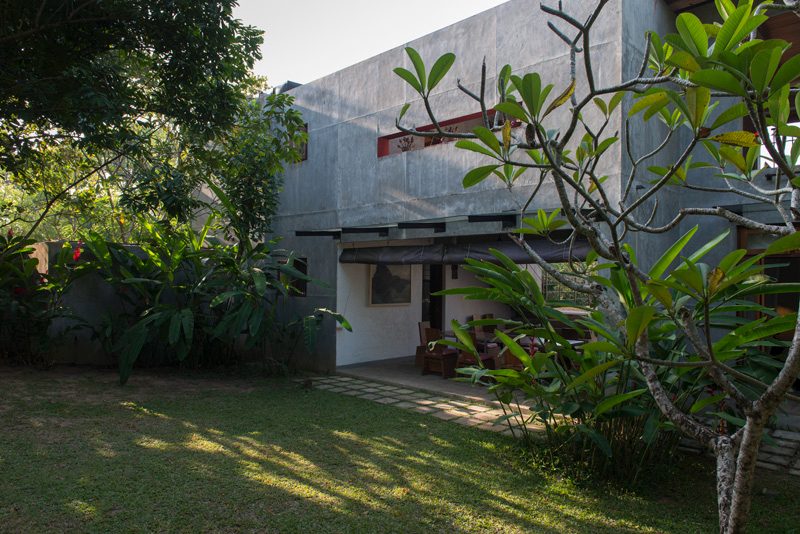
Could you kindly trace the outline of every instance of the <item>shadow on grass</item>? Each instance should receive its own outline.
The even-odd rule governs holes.
[[[606,495],[576,490],[566,483],[545,479],[520,465],[509,438],[384,405],[322,391],[304,391],[289,383],[267,382],[240,392],[233,381],[221,389],[208,388],[210,381],[188,388],[176,386],[161,392],[97,384],[68,387],[55,382],[38,385],[0,410],[3,433],[0,442],[0,522],[8,532],[68,531],[185,532],[531,532],[549,534],[569,532],[707,532],[715,526],[713,499],[698,506],[708,513],[665,515],[665,507],[682,508],[684,502],[644,501],[632,495]],[[91,389],[83,400],[75,387]],[[46,395],[36,395],[36,387],[46,389]]]

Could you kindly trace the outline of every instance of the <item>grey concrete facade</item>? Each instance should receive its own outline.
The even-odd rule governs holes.
[[[325,237],[295,237],[295,231],[366,226],[516,210],[516,204],[500,181],[488,180],[465,191],[460,181],[469,170],[487,163],[486,158],[447,143],[378,158],[377,138],[397,133],[395,121],[405,103],[412,103],[402,123],[419,127],[431,123],[417,94],[393,72],[394,67],[414,68],[401,46],[337,72],[290,91],[308,126],[309,142],[308,160],[291,166],[286,173],[280,211],[275,223],[275,233],[285,237],[284,245],[308,258],[310,275],[337,287],[342,269],[337,261],[342,245],[377,240],[374,235],[343,235],[341,241]],[[496,75],[505,64],[511,64],[515,74],[539,72],[544,83],[554,83],[553,95],[566,88],[570,80],[568,47],[546,27],[552,18],[539,10],[539,2],[512,0],[502,5],[409,43],[422,57],[428,69],[446,51],[456,54],[455,64],[433,92],[432,105],[439,121],[466,116],[480,111],[475,102],[456,89],[456,79],[471,90],[479,93],[481,63],[485,59],[487,70],[487,95],[496,85]],[[675,14],[660,0],[611,0],[595,25],[592,35],[593,62],[598,85],[612,85],[636,75],[642,63],[646,31],[653,30],[662,35],[674,31]],[[332,322],[325,327],[316,355],[298,358],[297,363],[318,371],[332,371],[337,363],[337,336],[341,334]],[[600,174],[611,177],[605,184],[615,199],[619,198],[622,179],[631,169],[620,142],[611,147]],[[678,230],[659,236],[631,236],[630,240],[642,258],[657,258],[663,248],[698,221],[687,220]],[[653,121],[631,125],[632,151],[641,154],[653,149],[664,133],[661,125]],[[675,192],[662,195],[663,221],[684,205],[725,204],[721,199]],[[293,305],[306,309],[325,307],[345,313],[336,293],[310,286],[307,299],[296,299]],[[502,233],[498,222],[482,225],[448,225],[447,236]],[[378,243],[397,246],[407,239],[431,237],[431,231],[393,229]],[[552,188],[542,189],[530,209],[552,210],[561,207]],[[595,3],[582,0],[564,0],[564,7],[579,20],[585,20]],[[728,224],[718,221],[703,224],[697,244],[720,233]],[[622,131],[630,106],[629,101],[613,116],[607,132]],[[677,142],[649,165],[664,165],[679,158],[681,143]],[[531,191],[534,175],[532,171],[514,193],[524,199]],[[567,110],[555,112],[553,123],[566,116]],[[586,77],[578,68],[578,92]],[[735,245],[735,230],[728,238],[730,247]],[[652,176],[639,176],[645,184]],[[591,109],[585,118],[591,120]]]

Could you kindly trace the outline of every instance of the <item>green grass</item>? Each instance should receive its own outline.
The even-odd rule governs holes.
[[[509,437],[442,421],[428,416],[320,390],[305,390],[288,381],[181,376],[136,372],[127,386],[120,388],[113,373],[66,369],[47,372],[0,368],[0,532],[128,532],[391,533],[465,532],[520,533],[622,533],[626,532],[705,533],[717,530],[712,476],[707,464],[689,465],[688,474],[663,480],[638,493],[585,490],[527,467]],[[778,533],[800,532],[800,479],[772,474],[759,478],[751,532]]]

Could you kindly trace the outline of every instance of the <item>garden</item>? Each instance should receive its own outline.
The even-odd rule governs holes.
[[[406,47],[410,69],[394,70],[418,97],[400,110],[396,128],[411,142],[420,137],[479,155],[488,162],[463,176],[465,189],[496,179],[512,194],[526,179],[532,193],[518,202],[521,226],[507,235],[548,275],[582,298],[580,302],[547,301],[530,273],[496,250],[492,261],[467,261],[481,287],[458,287],[441,293],[506,304],[515,315],[453,324],[452,348],[475,355],[478,365],[460,370],[462,379],[490,389],[506,412],[496,425],[517,423],[510,437],[315,388],[291,363],[297,349],[313,354],[321,326],[352,328],[344,315],[325,308],[297,310],[287,299],[309,285],[334,290],[312,276],[272,232],[285,167],[301,160],[308,134],[290,95],[271,93],[251,72],[261,41],[260,32],[232,17],[234,1],[114,0],[104,3],[18,6],[0,40],[0,356],[0,523],[5,531],[540,532],[793,532],[800,523],[798,481],[786,473],[756,470],[760,449],[775,446],[776,413],[799,398],[792,392],[800,370],[800,329],[797,312],[777,313],[764,297],[800,293],[798,283],[776,283],[763,259],[800,250],[799,127],[791,122],[800,107],[800,56],[783,58],[791,44],[754,33],[775,11],[800,15],[800,6],[714,0],[720,20],[704,25],[693,13],[678,14],[675,34],[646,34],[644,60],[636,77],[605,87],[594,78],[591,29],[609,2],[598,0],[583,23],[561,8],[541,6],[569,53],[567,84],[503,66],[495,79],[497,104],[488,97],[485,65],[479,94],[457,84],[481,114],[471,133],[440,127],[431,97],[456,60],[451,52],[432,60]],[[674,189],[742,197],[775,214],[768,222],[720,207],[659,208],[658,196]],[[693,240],[705,216],[769,236],[764,251],[724,250],[727,232],[700,243]],[[57,354],[74,332],[91,339],[109,354],[108,369],[59,366]],[[527,244],[526,234],[568,246],[581,238],[592,246],[588,257],[557,270]],[[79,284],[91,279],[114,303],[90,321],[64,305]],[[491,329],[497,342],[520,363],[516,368],[486,369],[467,328]],[[638,155],[628,125],[653,120],[664,142]],[[668,234],[675,239],[657,253],[638,258],[631,236]],[[626,175],[614,184],[599,170],[612,153],[626,159]],[[411,104],[423,108],[433,127],[422,131],[402,123]],[[707,451],[708,456],[681,456],[676,450],[683,437]],[[676,143],[682,148],[667,166],[652,165],[653,158]],[[534,201],[546,189],[562,206],[548,213]],[[45,270],[34,245],[56,240]],[[567,325],[588,342],[575,347],[555,324]],[[583,307],[584,317],[573,321],[558,310],[563,305]],[[774,169],[770,190],[761,161]],[[730,129],[748,121],[749,131]]]

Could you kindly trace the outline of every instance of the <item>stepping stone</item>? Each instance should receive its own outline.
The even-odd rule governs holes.
[[[370,387],[362,390],[366,393],[377,393],[382,391],[378,388],[376,388]]]
[[[326,384],[323,384],[319,385],[311,386],[317,389],[325,390],[326,389],[330,389],[335,387],[334,385]]]
[[[368,400],[373,400],[381,398],[381,396],[373,394],[368,394],[364,395],[361,395],[357,397],[360,398]]]
[[[462,418],[455,419],[454,422],[467,426],[477,426],[484,423],[483,421],[468,417],[460,417]]]
[[[461,417],[460,415],[448,412],[437,412],[430,414],[434,417],[436,417],[443,420],[450,420],[455,419]],[[424,407],[419,407],[417,410],[418,410]]]
[[[419,406],[411,408],[412,410],[413,411],[425,414],[429,414],[438,411],[428,406]],[[394,406],[398,406],[400,405],[396,405]]]
[[[333,388],[328,390],[331,392],[339,393],[349,391],[349,389],[345,387],[335,387]]]
[[[382,404],[390,404],[394,403],[399,402],[399,400],[394,398],[388,397],[381,397],[383,398],[378,398],[374,401]]]
[[[363,392],[358,390],[348,390],[350,391],[346,391],[342,392],[343,394],[351,396],[363,395]]]
[[[393,405],[396,407],[408,409],[411,408],[417,408],[418,406],[416,403],[404,401],[401,401],[396,404]]]
[[[492,410],[492,408],[486,406],[478,405],[471,405],[467,407],[467,409],[472,412],[486,412]]]

